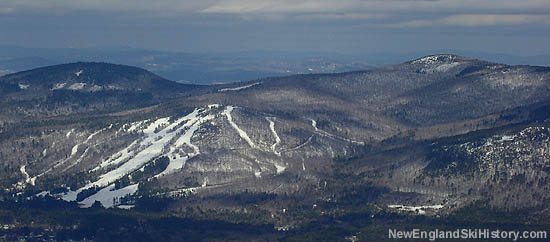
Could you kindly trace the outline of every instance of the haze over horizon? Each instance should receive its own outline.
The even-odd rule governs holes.
[[[490,52],[517,55],[550,54],[550,1],[542,0],[510,1],[468,0],[404,0],[386,1],[370,0],[318,1],[306,0],[293,1],[283,0],[226,0],[186,1],[161,0],[153,2],[140,0],[131,2],[117,0],[71,1],[63,0],[33,1],[0,0],[0,44],[29,47],[52,48],[68,47],[81,48],[108,46],[123,46],[148,49],[193,52],[228,52],[257,50],[303,52],[370,53],[383,52],[408,52],[439,49],[451,49]]]

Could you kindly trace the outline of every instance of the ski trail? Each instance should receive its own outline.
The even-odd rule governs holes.
[[[364,145],[364,142],[355,141],[347,138],[332,134],[325,131],[317,128],[317,122],[313,119],[311,119],[311,123],[315,131],[320,134],[324,136],[333,138],[338,139],[352,143],[362,145]]]
[[[85,141],[81,144],[77,144],[71,149],[71,153],[70,156],[64,159],[45,171],[29,179],[29,183],[34,186],[35,184],[36,179],[52,171],[60,166],[65,164],[68,161],[75,155],[76,155],[80,146],[80,145],[84,145],[88,143],[94,136],[102,132],[108,128],[103,128],[89,135]],[[72,130],[68,132],[66,136],[69,137],[71,132],[72,134]],[[74,164],[70,166],[74,166]],[[109,126],[112,127],[112,126],[113,125]]]
[[[273,117],[266,117],[267,121],[268,119],[270,129],[272,133],[275,138],[276,141],[271,147],[272,150],[276,155],[281,156],[281,153],[277,151],[276,150],[276,146],[280,144],[281,140],[277,133],[275,129],[275,124],[274,122],[275,118]]]
[[[255,146],[251,139],[249,137],[246,132],[239,128],[236,123],[233,122],[232,118],[231,113],[234,108],[233,106],[229,106],[221,113],[225,115],[226,115],[228,121],[233,128],[237,131],[241,138],[245,140],[250,146],[250,147],[255,148]]]
[[[20,167],[20,171],[23,175],[25,179],[25,182],[28,183],[32,180],[31,179],[29,175],[26,171],[26,165],[24,165]],[[32,185],[34,185],[33,183]]]
[[[252,84],[251,84],[239,87],[233,88],[225,88],[218,90],[219,92],[236,91],[237,91],[249,88],[256,85],[260,84],[262,83],[254,83]]]
[[[311,143],[311,141],[315,134],[312,135],[303,143],[293,148],[287,149],[282,151],[285,151],[283,152],[289,151],[296,150],[301,148],[308,144],[310,141]]]
[[[177,120],[170,125],[167,118],[161,118],[150,125],[143,131],[146,136],[146,138],[140,141],[139,144],[140,149],[137,151],[134,150],[130,151],[133,147],[132,146],[128,147],[114,155],[109,159],[92,170],[97,170],[105,166],[118,164],[123,162],[123,164],[116,168],[100,176],[100,177],[97,181],[88,184],[79,190],[86,189],[95,186],[103,187],[108,185],[128,174],[140,168],[153,159],[165,153],[164,148],[176,137],[178,133],[177,131],[182,129],[183,127],[176,129],[184,120],[196,120],[200,109],[195,109],[193,112],[184,117]]]
[[[186,130],[184,134],[177,139],[175,143],[171,148],[169,154],[168,152],[168,157],[178,157],[175,159],[170,159],[169,165],[160,173],[153,177],[159,177],[168,174],[172,173],[184,167],[187,160],[200,154],[199,148],[191,143],[191,139],[196,131],[198,130],[201,124],[205,122],[214,118],[213,114],[202,118],[192,119],[185,124],[184,127],[192,126]],[[174,154],[174,151],[179,147],[185,145],[190,146],[194,152],[183,157],[179,156],[179,154]]]
[[[102,189],[93,195],[88,197],[79,203],[80,207],[86,208],[91,207],[96,200],[100,202],[106,208],[110,208],[116,205],[115,200],[122,197],[129,195],[135,194],[138,189],[138,184],[130,185],[116,190],[114,184],[106,187]]]

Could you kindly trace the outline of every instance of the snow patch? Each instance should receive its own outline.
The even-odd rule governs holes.
[[[81,90],[85,87],[86,83],[75,83],[71,85],[66,89],[73,90]]]
[[[71,156],[74,156],[78,151],[79,144],[75,144],[77,145],[73,146],[71,153],[70,157]]]
[[[463,63],[460,62],[454,62],[450,63],[447,63],[439,65],[431,66],[430,67],[421,69],[421,72],[424,73],[433,73],[440,72],[438,73],[445,72],[446,72],[459,65]]]
[[[435,68],[434,69],[435,72],[446,72],[455,67],[463,63],[458,62],[454,62],[452,63],[448,63],[440,65]]]
[[[83,72],[83,70],[81,70],[77,72],[75,74],[78,78]]]
[[[455,56],[451,55],[433,55],[431,56],[427,56],[419,59],[412,62],[412,64],[432,64],[444,62],[452,62],[455,58]]]
[[[103,87],[101,86],[96,85],[92,85],[88,90],[92,92],[95,92],[103,90]]]
[[[50,195],[50,192],[48,191],[43,191],[37,194],[35,194],[35,197],[44,197]]]
[[[219,90],[219,92],[233,91],[237,91],[249,88],[256,85],[261,84],[260,82],[256,83],[255,83],[239,87],[233,88],[224,88]]]
[[[18,84],[19,88],[25,90],[23,89],[27,89],[31,86],[30,85],[22,84],[20,83]]]
[[[276,166],[276,173],[279,174],[280,174],[286,170],[286,167],[284,166],[279,165],[275,163],[274,164],[275,168]]]
[[[56,90],[64,88],[67,84],[68,83],[56,83],[54,87],[53,86],[52,90]]]
[[[76,201],[78,192],[77,191],[73,191],[69,189],[70,190],[64,193],[60,196],[61,199],[69,202]]]
[[[114,200],[122,197],[135,194],[138,189],[138,184],[130,185],[126,187],[116,190],[114,184],[106,187],[95,194],[85,199],[78,204],[82,207],[85,208],[91,207],[95,201],[99,201],[105,208],[110,208],[116,205]]]
[[[510,141],[514,140],[515,136],[511,136],[505,135],[501,137],[500,141]]]
[[[72,129],[66,133],[66,137],[69,138],[72,133],[74,130],[75,129]]]
[[[421,215],[425,214],[425,210],[429,209],[434,210],[438,210],[443,208],[445,206],[441,205],[432,205],[416,206],[396,205],[388,205],[387,207],[389,208],[396,209],[399,211],[414,212],[419,213],[417,214]]]
[[[118,205],[117,208],[127,210],[131,209],[135,207],[135,205]]]

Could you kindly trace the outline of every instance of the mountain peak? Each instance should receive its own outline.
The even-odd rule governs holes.
[[[169,89],[182,85],[172,82],[154,74],[144,69],[130,66],[98,62],[77,62],[75,63],[63,64],[44,67],[7,75],[0,78],[0,82],[27,87],[26,89],[58,90],[63,89],[76,91],[93,92],[104,90],[123,90],[144,91],[154,89]]]
[[[423,57],[412,61],[411,63],[414,64],[446,64],[455,62],[459,61],[472,60],[472,59],[452,54],[435,54],[437,55],[433,55],[425,56]]]

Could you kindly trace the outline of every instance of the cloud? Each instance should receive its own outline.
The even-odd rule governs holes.
[[[0,14],[7,14],[13,12],[14,10],[13,8],[5,7],[0,7]]]
[[[229,0],[225,1],[220,1],[204,10],[201,12],[208,13],[244,14],[273,13],[301,13],[324,12],[335,12],[352,9],[360,1],[352,0],[329,1],[325,0],[294,0],[296,1],[288,0]]]
[[[477,12],[511,12],[518,11],[522,12],[541,11],[550,11],[550,5],[547,0],[499,0],[498,2],[494,0],[341,0],[337,1],[331,0],[226,0],[224,1],[218,1],[201,12],[208,13],[220,13],[241,14],[264,13],[299,13],[322,12],[337,12],[348,11],[370,13],[387,13],[406,12],[410,13],[429,12],[436,12],[440,11],[460,13]]]
[[[343,20],[347,19],[354,20],[377,19],[382,19],[386,17],[388,15],[382,14],[359,13],[311,13],[307,14],[303,14],[295,16],[296,19],[311,20],[325,19],[330,20]]]
[[[117,11],[138,11],[142,12],[153,11],[164,11],[236,14],[287,14],[310,13],[340,13],[344,12],[365,13],[404,13],[437,12],[452,12],[456,14],[479,13],[515,13],[550,12],[550,5],[547,0],[450,0],[341,0],[337,1],[331,0],[183,0],[131,0],[56,0],[0,0],[0,8],[27,9],[88,10]]]
[[[478,26],[513,24],[548,23],[548,17],[550,13],[550,5],[548,0],[424,0],[271,0],[151,0],[45,0],[0,0],[0,13],[8,13],[30,11],[38,12],[42,14],[46,12],[62,12],[78,10],[102,12],[133,12],[143,14],[153,14],[167,16],[176,16],[181,14],[220,15],[233,15],[245,20],[253,21],[259,19],[270,21],[301,21],[328,20],[332,21],[347,20],[369,20],[375,25],[391,27],[422,27],[444,25],[473,27]]]
[[[51,10],[60,12],[77,10],[94,11],[132,11],[145,12],[158,11],[181,12],[194,12],[204,10],[219,0],[184,1],[172,0],[158,0],[154,1],[144,0],[134,0],[130,1],[124,0],[43,0],[39,1],[35,0],[0,0],[0,7],[7,7],[12,8],[18,11],[29,11]]]
[[[398,28],[411,27],[449,26],[476,27],[488,26],[507,25],[543,24],[550,24],[550,15],[541,15],[535,14],[531,15],[527,14],[460,14],[458,15],[453,15],[435,19],[418,19],[399,22],[395,23],[373,24],[373,26]]]
[[[463,26],[480,26],[503,25],[516,25],[537,23],[546,24],[550,23],[550,15],[537,15],[515,14],[463,14],[459,15],[455,15],[447,17],[442,20],[444,24],[448,25]]]

